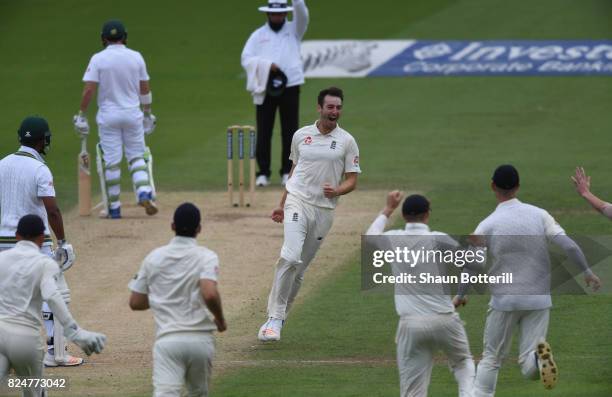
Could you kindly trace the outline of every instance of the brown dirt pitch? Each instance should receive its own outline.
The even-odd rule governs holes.
[[[68,378],[69,390],[52,390],[53,395],[70,396],[116,396],[145,395],[151,393],[151,348],[154,341],[154,323],[150,312],[131,312],[127,304],[129,293],[126,285],[137,271],[143,258],[154,248],[167,243],[173,236],[170,227],[173,210],[182,202],[191,201],[203,210],[203,232],[198,239],[200,243],[217,252],[220,258],[220,289],[228,324],[228,331],[217,336],[217,352],[213,377],[248,357],[249,351],[258,343],[256,336],[259,325],[264,320],[267,296],[283,237],[282,225],[273,223],[268,216],[280,198],[280,189],[257,191],[256,204],[251,208],[229,208],[225,192],[198,193],[160,193],[160,213],[153,217],[147,217],[142,209],[130,204],[131,196],[124,196],[123,220],[110,220],[78,217],[76,210],[64,215],[68,239],[74,246],[78,257],[75,266],[66,274],[72,293],[71,309],[76,319],[83,328],[105,333],[108,337],[108,344],[103,354],[86,358],[86,362],[82,367],[45,369],[48,375]],[[304,286],[296,305],[316,287],[318,278],[324,277],[360,248],[360,236],[384,204],[385,191],[358,191],[342,197],[336,212],[333,227],[307,274]],[[78,353],[76,346],[71,346],[71,352]]]

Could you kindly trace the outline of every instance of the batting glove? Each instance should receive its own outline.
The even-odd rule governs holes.
[[[73,121],[76,132],[82,135],[88,135],[89,133],[89,125],[86,117],[80,110],[79,113],[73,117]]]
[[[73,323],[64,328],[64,336],[77,345],[89,356],[93,353],[100,353],[104,348],[106,341],[106,337],[104,334],[88,331],[81,328],[75,323]]]
[[[58,247],[55,251],[54,257],[60,268],[63,273],[70,268],[74,263],[76,256],[72,245],[67,243],[65,240],[58,240]]]
[[[146,135],[150,135],[155,130],[156,124],[156,118],[153,114],[149,113],[145,113],[144,115],[143,124],[144,128],[144,132]]]

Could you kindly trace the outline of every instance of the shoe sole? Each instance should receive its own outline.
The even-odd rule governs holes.
[[[559,373],[558,368],[554,360],[551,348],[549,344],[545,342],[540,342],[537,346],[537,351],[536,353],[538,357],[539,363],[540,378],[546,389],[550,389],[554,388],[557,382]]]
[[[150,200],[145,200],[140,202],[139,201],[139,205],[145,208],[145,211],[147,215],[151,216],[157,214],[158,210],[154,203]]]
[[[44,366],[49,368],[49,367],[53,368],[58,367],[71,367],[83,365],[84,361],[81,357],[80,361],[72,363],[63,363],[61,364],[57,362],[50,363],[47,361],[44,362]]]

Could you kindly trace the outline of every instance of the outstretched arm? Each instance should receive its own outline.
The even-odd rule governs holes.
[[[304,0],[293,0],[294,14],[294,21],[296,28],[296,33],[297,37],[301,40],[306,32],[308,26],[309,20],[309,12]]]
[[[365,234],[368,235],[379,235],[383,233],[386,226],[388,220],[392,214],[399,205],[403,197],[403,193],[398,190],[395,190],[388,193],[385,206],[381,212],[367,230]]]
[[[563,249],[566,254],[572,263],[583,272],[586,285],[591,287],[594,292],[598,290],[601,284],[600,280],[592,271],[589,267],[585,256],[581,249],[576,242],[563,233],[552,238],[551,242]]]
[[[609,203],[602,200],[590,191],[590,184],[591,178],[587,175],[582,167],[577,167],[575,173],[571,178],[574,182],[577,193],[585,199],[596,210],[600,212],[608,218],[612,219],[612,205]]]

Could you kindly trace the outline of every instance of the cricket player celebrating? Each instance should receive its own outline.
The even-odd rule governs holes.
[[[32,115],[23,120],[18,131],[18,136],[21,146],[17,152],[7,156],[0,161],[0,251],[14,247],[17,242],[15,235],[20,217],[30,214],[38,215],[45,223],[45,238],[40,251],[50,256],[54,256],[59,263],[62,272],[58,279],[58,284],[66,303],[70,303],[70,292],[62,273],[71,267],[75,258],[73,247],[66,242],[62,216],[56,201],[52,175],[42,156],[50,149],[51,133],[46,119]],[[46,366],[73,366],[82,364],[83,359],[65,354],[65,342],[61,326],[45,302],[42,306],[48,340],[48,347],[44,362]],[[54,255],[52,249],[51,228],[57,240],[57,248]]]
[[[311,262],[332,225],[333,219],[333,212],[339,196],[347,194],[354,190],[357,184],[357,177],[360,172],[358,147],[354,138],[337,124],[342,112],[343,92],[338,88],[332,87],[319,92],[317,110],[321,116],[314,124],[302,128],[295,133],[292,140],[290,158],[293,164],[279,207],[273,210],[272,218],[276,223],[284,222],[284,240],[269,297],[267,310],[268,319],[260,328],[258,338],[262,341],[276,341],[280,339],[282,325],[302,283],[305,270]]]
[[[516,198],[519,187],[519,173],[513,165],[501,165],[494,171],[491,187],[499,204],[494,212],[479,224],[474,233],[475,239],[488,247],[488,255],[493,258],[489,273],[514,272],[513,279],[534,280],[541,284],[546,294],[519,295],[521,286],[502,294],[497,294],[493,289],[484,331],[484,348],[483,357],[478,366],[475,381],[475,396],[480,397],[494,397],[499,369],[511,346],[511,338],[515,329],[519,328],[519,355],[518,360],[523,376],[533,379],[540,378],[546,388],[551,389],[557,384],[559,373],[550,346],[546,341],[550,310],[552,303],[550,294],[546,290],[550,281],[550,259],[546,242],[550,242],[561,248],[575,266],[582,270],[586,284],[597,290],[600,286],[600,280],[589,268],[585,257],[580,248],[548,212],[535,206],[523,203]],[[459,302],[463,299],[458,295]]]
[[[97,146],[98,168],[106,216],[113,219],[121,218],[120,186],[121,162],[124,150],[127,159],[138,204],[144,207],[147,214],[152,216],[158,212],[155,202],[150,159],[150,153],[145,145],[144,135],[154,132],[156,118],[151,113],[152,96],[145,61],[140,53],[126,47],[127,33],[121,21],[111,20],[103,25],[101,37],[104,49],[92,56],[83,78],[84,88],[79,113],[73,118],[76,131],[82,135],[89,134],[89,126],[85,113],[99,84],[97,103],[99,108],[96,118],[101,143]]]
[[[400,378],[400,397],[426,397],[433,365],[433,357],[437,350],[443,350],[449,358],[449,366],[454,375],[459,387],[459,397],[472,397],[475,368],[463,323],[455,309],[450,296],[431,290],[430,286],[401,286],[396,283],[394,297],[396,310],[400,318],[397,333],[397,356]],[[384,231],[390,217],[401,202],[402,195],[398,190],[388,193],[386,206],[367,230],[366,235],[406,236],[401,242],[411,249],[421,249],[424,244],[439,249],[446,247],[453,250],[460,245],[447,234],[430,230],[428,225],[430,213],[430,202],[422,195],[412,195],[406,198],[402,206],[402,214],[406,224],[404,229]],[[426,264],[428,272],[436,272],[444,264]],[[403,271],[399,265],[394,264],[393,273],[400,275]],[[426,265],[422,263],[415,266]]]
[[[201,215],[197,207],[190,203],[184,203],[175,210],[172,228],[177,235],[168,245],[155,249],[145,258],[139,271],[129,285],[132,292],[129,304],[132,310],[141,310],[152,309],[157,327],[156,341],[153,350],[153,381],[155,397],[180,397],[182,385],[186,384],[189,397],[207,397],[214,347],[213,330],[223,332],[227,328],[223,314],[220,296],[217,287],[219,261],[217,255],[212,251],[197,244],[196,237],[201,231]]]
[[[19,377],[42,378],[44,349],[41,339],[42,320],[40,310],[43,299],[51,308],[55,316],[63,326],[63,336],[75,343],[88,355],[101,352],[105,345],[106,337],[102,334],[87,331],[79,327],[66,306],[63,294],[56,283],[61,273],[57,263],[48,256],[42,253],[41,249],[46,239],[47,227],[39,215],[27,215],[19,219],[16,229],[16,244],[13,248],[0,252],[0,289],[2,293],[0,309],[0,382],[4,382],[12,368]],[[22,389],[24,396],[47,396],[38,383]]]

